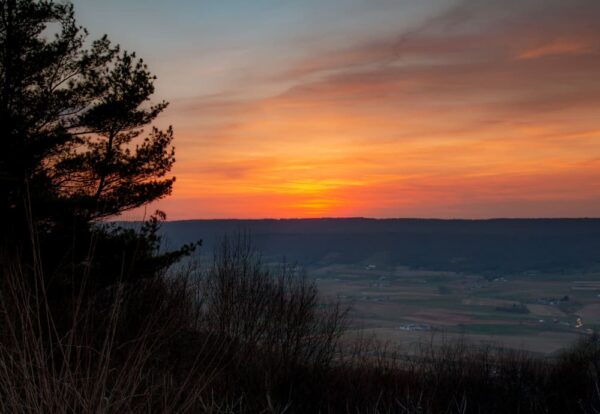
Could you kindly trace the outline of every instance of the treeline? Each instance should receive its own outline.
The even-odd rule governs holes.
[[[266,257],[286,257],[307,264],[320,266],[335,263],[386,266],[407,266],[434,270],[478,273],[494,278],[512,274],[530,274],[534,277],[542,277],[546,274],[572,274],[600,267],[600,219],[517,219],[471,220],[395,219],[338,218],[334,219],[229,220],[197,220],[167,222],[161,231],[174,246],[195,240],[198,234],[203,234],[207,247],[222,234],[244,228],[252,232],[255,243]]]

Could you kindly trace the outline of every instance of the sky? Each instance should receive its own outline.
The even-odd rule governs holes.
[[[498,217],[600,217],[600,0],[171,0],[74,0],[78,22],[89,29],[92,39],[106,33],[117,44],[142,56],[157,77],[155,101],[165,99],[171,104],[157,121],[158,127],[175,126],[176,163],[172,172],[177,178],[172,196],[148,207],[164,209],[170,220],[199,218],[386,217],[487,218]],[[128,212],[124,218],[138,218],[144,211]]]

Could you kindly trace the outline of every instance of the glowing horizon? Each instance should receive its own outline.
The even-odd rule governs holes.
[[[98,33],[106,31],[114,40],[142,55],[157,75],[157,99],[167,98],[172,104],[158,123],[175,125],[177,160],[173,173],[177,178],[173,195],[147,208],[165,210],[170,220],[198,218],[405,217],[458,218],[527,217],[600,217],[600,26],[600,4],[592,0],[557,0],[425,1],[421,2],[376,0],[371,3],[336,0],[281,4],[275,1],[239,2],[176,2],[170,7],[151,0],[119,11],[119,3],[82,0],[74,4],[83,24]],[[150,29],[162,18],[170,25],[162,37]],[[126,214],[123,219],[139,217],[140,211]]]

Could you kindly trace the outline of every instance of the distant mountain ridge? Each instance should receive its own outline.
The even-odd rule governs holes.
[[[234,235],[240,231],[249,233],[255,245],[266,257],[283,258],[306,265],[325,264],[329,261],[339,263],[370,263],[383,266],[402,265],[443,270],[487,272],[523,272],[528,271],[551,272],[600,268],[600,219],[593,218],[571,219],[500,219],[478,220],[334,218],[315,219],[214,220],[193,220],[165,222],[162,229],[167,244],[172,247],[188,242],[203,239],[203,253],[211,252],[215,242],[225,234]]]

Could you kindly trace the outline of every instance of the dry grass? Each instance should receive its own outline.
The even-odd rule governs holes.
[[[85,299],[83,295],[63,299],[68,306],[52,310],[40,273],[30,280],[21,268],[4,269],[0,299],[1,324],[0,359],[0,413],[104,413],[149,412],[172,413],[192,412],[217,369],[218,362],[214,355],[200,353],[194,358],[186,358],[187,369],[175,372],[164,359],[169,356],[168,347],[172,347],[174,338],[181,340],[193,321],[189,286],[181,281],[171,280],[166,284],[156,281],[154,286],[146,286],[133,298],[125,284],[114,287],[101,298]],[[139,304],[141,298],[150,303],[153,311],[144,314],[142,323],[133,322],[129,316]],[[160,284],[161,295],[155,294]],[[207,341],[198,348],[209,346]]]

